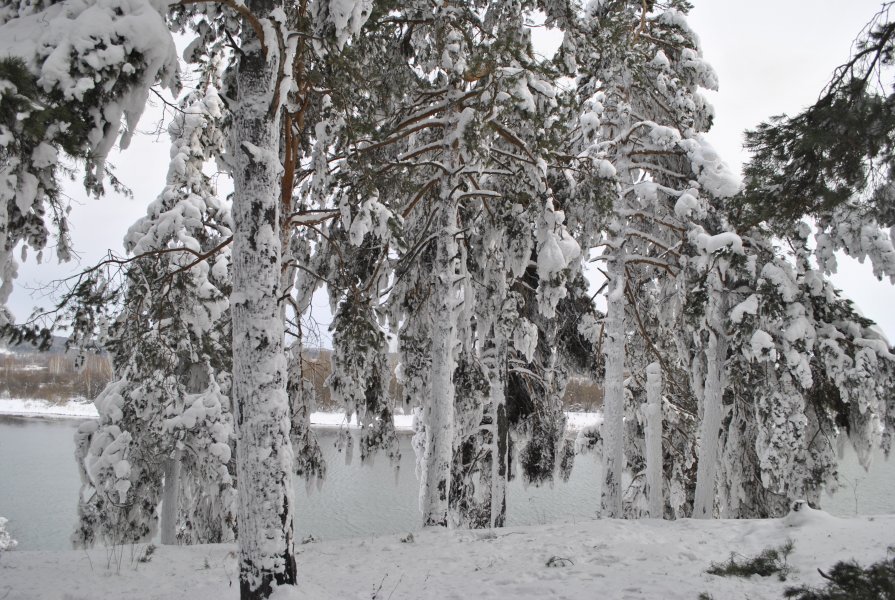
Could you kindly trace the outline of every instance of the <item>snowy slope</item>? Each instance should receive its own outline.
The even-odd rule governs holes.
[[[887,546],[895,541],[895,515],[841,519],[808,509],[795,519],[729,521],[725,520],[631,521],[607,520],[485,531],[426,531],[414,534],[415,540],[403,544],[397,536],[311,543],[298,547],[298,565],[302,590],[298,597],[310,599],[418,600],[425,599],[528,598],[695,599],[704,591],[716,599],[781,598],[784,587],[801,583],[822,584],[817,568],[827,569],[840,559],[855,559],[864,564],[887,558]],[[136,560],[144,546],[76,552],[10,552],[0,556],[0,596],[22,600],[84,600],[97,598],[222,600],[239,597],[234,545],[215,545],[190,547],[159,547],[147,564]],[[726,578],[705,574],[711,562],[725,560],[732,551],[751,556],[766,548],[781,545],[789,537],[795,542],[789,561],[793,571],[785,584],[772,577]],[[566,567],[546,567],[552,556],[568,559]]]

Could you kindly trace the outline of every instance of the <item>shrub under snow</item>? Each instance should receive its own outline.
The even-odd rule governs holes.
[[[17,541],[10,536],[5,527],[8,520],[0,516],[0,552],[11,550],[17,546]]]

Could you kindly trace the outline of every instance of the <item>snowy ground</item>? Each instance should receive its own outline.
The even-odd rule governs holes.
[[[74,399],[64,404],[55,404],[42,400],[0,398],[0,415],[57,418],[97,418],[98,414],[92,402],[84,399]],[[311,416],[312,425],[319,427],[332,428],[345,427],[346,421],[344,414],[340,413],[314,412]],[[576,431],[587,425],[593,424],[599,421],[600,417],[599,413],[575,412],[567,413],[569,430]],[[394,415],[396,429],[408,431],[412,429],[412,415]],[[350,427],[356,427],[356,418],[352,418]]]
[[[809,509],[778,520],[650,521],[603,520],[486,531],[427,531],[415,533],[412,541],[402,542],[398,536],[309,543],[298,548],[302,599],[423,600],[427,599],[524,598],[696,599],[704,591],[717,600],[780,598],[785,587],[802,583],[821,585],[818,567],[825,570],[841,559],[855,559],[863,565],[887,558],[887,547],[895,541],[895,515],[841,519]],[[233,545],[157,548],[148,563],[137,560],[145,546],[75,552],[9,552],[0,556],[0,597],[21,600],[84,600],[96,598],[223,600],[238,597],[235,550]],[[726,560],[732,551],[751,557],[766,548],[781,546],[789,537],[795,545],[787,563],[793,568],[786,583],[774,577],[729,578],[705,574],[711,563]],[[555,557],[566,566],[548,567],[546,563]]]

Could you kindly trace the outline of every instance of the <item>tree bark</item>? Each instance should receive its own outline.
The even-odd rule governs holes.
[[[645,441],[647,490],[649,517],[654,518],[663,518],[663,463],[662,440],[663,421],[661,397],[662,385],[662,374],[660,364],[655,362],[647,366],[647,393]]]
[[[429,402],[424,407],[424,420],[426,429],[425,472],[421,502],[424,526],[447,526],[454,438],[454,393],[453,374],[455,365],[454,350],[457,332],[456,261],[457,251],[456,234],[457,207],[449,191],[443,196],[444,204],[440,210],[435,266],[435,283],[430,308],[433,321],[431,346],[432,370]]]
[[[624,292],[626,283],[625,270],[624,243],[621,223],[616,223],[617,232],[611,244],[613,255],[608,262],[609,288],[605,321],[605,338],[604,343],[605,365],[602,436],[603,440],[603,482],[601,494],[602,517],[622,518],[622,504],[621,481],[624,464],[624,442],[623,419],[624,414],[625,324],[626,301]]]
[[[160,520],[160,540],[162,545],[177,545],[176,535],[181,465],[179,451],[175,451],[175,455],[167,458],[165,462],[164,475],[164,484]]]
[[[233,217],[234,228],[232,256],[233,288],[231,300],[233,324],[233,393],[237,430],[238,528],[240,596],[242,600],[268,599],[276,587],[296,583],[293,522],[293,453],[290,441],[290,412],[287,393],[286,361],[283,348],[284,327],[279,305],[281,274],[281,245],[279,226],[282,169],[279,158],[280,112],[270,110],[279,64],[275,41],[268,39],[267,54],[248,23],[244,24],[237,80],[238,101],[234,111],[232,151],[235,159]],[[254,16],[263,21],[278,4],[270,0],[249,0],[248,7]]]
[[[506,501],[509,429],[506,404],[507,360],[507,341],[501,333],[499,324],[495,323],[494,330],[494,344],[495,364],[490,371],[490,402],[492,426],[491,461],[490,527],[504,527],[506,519]]]
[[[506,517],[506,499],[509,431],[506,393],[507,381],[508,341],[503,320],[504,302],[507,296],[506,267],[506,259],[503,249],[498,249],[486,268],[486,283],[493,297],[488,299],[491,310],[491,336],[485,343],[484,362],[489,380],[489,400],[491,428],[490,501],[490,524],[492,528],[505,526]]]
[[[712,518],[714,514],[714,505],[723,394],[726,386],[724,371],[724,362],[726,357],[727,343],[722,329],[724,313],[722,284],[715,269],[708,276],[709,296],[709,305],[707,311],[709,338],[706,350],[706,370],[702,412],[703,417],[701,427],[693,514],[693,518]]]

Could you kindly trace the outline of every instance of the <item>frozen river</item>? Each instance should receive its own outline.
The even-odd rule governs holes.
[[[73,436],[80,421],[8,417],[0,417],[0,515],[9,519],[8,528],[23,550],[57,550],[70,548],[68,540],[76,521],[76,499],[80,484],[73,457]],[[407,435],[402,435],[402,463],[397,479],[387,460],[378,460],[371,466],[361,466],[357,460],[349,466],[334,448],[334,434],[323,429],[318,433],[328,465],[328,477],[321,490],[307,491],[301,482],[297,491],[297,539],[311,535],[324,539],[409,532],[419,527],[420,517],[417,505],[417,483],[414,472],[414,456]],[[593,518],[599,498],[600,469],[593,456],[578,456],[570,481],[540,488],[525,487],[518,481],[510,482],[507,515],[509,525],[535,524]],[[886,461],[880,456],[868,474],[859,467],[853,454],[847,454],[841,467],[845,485],[835,496],[825,498],[823,509],[834,514],[866,514],[895,513],[895,461]]]

